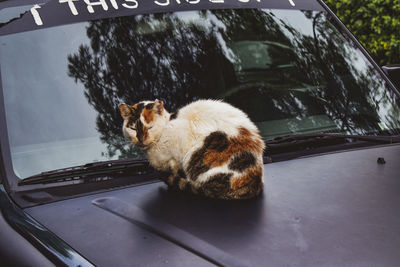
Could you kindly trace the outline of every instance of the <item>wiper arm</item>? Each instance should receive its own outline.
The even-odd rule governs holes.
[[[20,181],[17,185],[25,185],[40,184],[63,181],[76,180],[98,177],[100,175],[109,174],[116,175],[128,172],[134,174],[141,174],[145,173],[154,172],[148,161],[144,159],[127,159],[125,160],[115,160],[100,162],[90,163],[83,165],[74,167],[66,168],[44,172],[36,175],[31,176]]]
[[[350,143],[357,141],[361,141],[385,144],[389,144],[396,143],[400,142],[400,135],[390,136],[380,136],[358,135],[352,135],[329,133],[312,133],[310,134],[302,134],[290,135],[267,140],[265,140],[266,146],[265,154],[270,154],[290,152],[318,147],[333,145],[339,144]]]

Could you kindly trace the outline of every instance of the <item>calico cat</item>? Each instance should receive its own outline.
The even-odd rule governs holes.
[[[199,100],[186,105],[174,114],[170,114],[164,107],[164,103],[158,99],[154,101],[143,101],[134,105],[121,104],[120,110],[123,120],[123,134],[145,152],[151,165],[159,170],[173,172],[164,181],[170,188],[190,192],[208,197],[220,199],[248,199],[257,196],[263,190],[263,157],[264,143],[257,128],[244,112],[224,102],[215,100]]]

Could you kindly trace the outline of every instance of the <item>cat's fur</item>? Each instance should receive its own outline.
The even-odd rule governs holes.
[[[222,101],[210,100],[200,100],[189,104],[182,108],[175,114],[171,114],[164,109],[164,103],[158,100],[153,101],[143,101],[132,106],[125,104],[120,105],[121,114],[124,120],[123,127],[124,135],[145,152],[152,166],[159,170],[171,171],[172,175],[165,181],[169,187],[179,190],[191,192],[213,198],[226,199],[246,199],[256,197],[263,190],[263,155],[264,143],[256,127],[244,112]]]

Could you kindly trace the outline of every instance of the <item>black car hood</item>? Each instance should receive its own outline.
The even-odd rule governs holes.
[[[265,189],[263,195],[256,199],[248,201],[217,201],[168,191],[162,182],[138,186],[62,201],[25,209],[32,216],[92,262],[99,266],[199,266],[215,264],[261,266],[319,266],[323,265],[336,266],[395,266],[400,260],[398,250],[400,244],[400,145],[394,145],[315,156],[265,165]],[[386,164],[378,163],[378,157],[384,157]]]

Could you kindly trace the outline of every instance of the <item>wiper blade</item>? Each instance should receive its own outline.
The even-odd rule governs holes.
[[[267,143],[273,144],[284,143],[303,140],[323,138],[330,139],[349,139],[366,141],[370,141],[384,143],[396,143],[400,141],[400,135],[389,136],[385,136],[381,135],[380,136],[368,135],[351,135],[331,133],[312,133],[310,134],[299,134],[289,135],[281,137],[277,137],[273,139],[266,140]]]
[[[309,134],[302,134],[290,135],[267,140],[265,140],[266,146],[265,154],[271,154],[289,152],[319,147],[339,144],[350,143],[358,141],[361,141],[384,144],[389,144],[396,143],[400,142],[400,135],[390,136],[382,136],[360,135],[352,135],[329,133],[313,133]]]
[[[144,159],[127,159],[125,160],[115,160],[100,162],[89,163],[84,165],[54,170],[40,173],[21,180],[17,185],[25,185],[40,184],[84,179],[91,179],[106,174],[111,174],[111,176],[116,176],[122,173],[142,174],[145,173],[154,172],[154,169],[150,166],[148,161]]]

